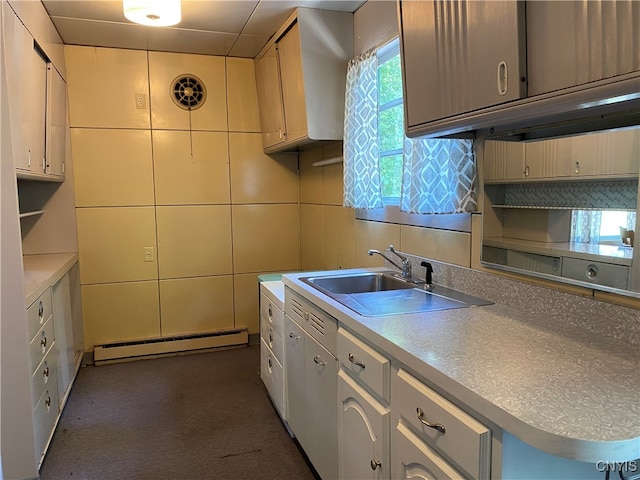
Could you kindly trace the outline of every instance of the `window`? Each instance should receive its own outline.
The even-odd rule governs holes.
[[[399,42],[397,38],[377,51],[378,64],[378,111],[380,171],[382,196],[385,205],[398,205],[400,200],[402,176],[402,156],[404,133],[404,122],[402,80],[399,46]]]

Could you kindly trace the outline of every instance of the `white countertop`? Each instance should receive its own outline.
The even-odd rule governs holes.
[[[625,461],[640,458],[640,352],[611,349],[611,344],[577,331],[574,337],[567,328],[552,329],[543,319],[500,304],[435,312],[365,318],[304,283],[298,278],[313,275],[345,274],[380,269],[355,269],[320,272],[309,272],[283,275],[284,285],[304,296],[352,330],[423,378],[490,421],[534,447],[552,454],[584,462]]]
[[[49,254],[27,255],[23,255],[24,279],[25,303],[26,308],[30,305],[49,287],[60,279],[78,260],[78,253],[61,253],[59,254]]]

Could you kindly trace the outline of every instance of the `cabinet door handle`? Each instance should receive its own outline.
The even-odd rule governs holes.
[[[379,460],[374,460],[373,458],[370,462],[371,469],[375,471],[378,467],[381,467],[381,463]]]
[[[580,173],[580,164],[577,160],[575,163],[574,170],[575,175]]]
[[[296,335],[292,332],[289,333],[289,338],[297,340],[301,338],[300,337],[299,335]]]
[[[318,355],[316,355],[313,360],[316,364],[324,366],[325,364],[326,366],[326,362],[322,361],[320,356]]]
[[[530,173],[529,168],[528,164],[527,166],[526,164],[523,174],[524,172],[525,177],[528,177]]]
[[[423,410],[419,407],[418,406],[416,410],[417,412],[417,416],[420,422],[424,425],[430,428],[437,430],[443,434],[445,434],[445,429],[444,425],[440,424],[432,424],[425,420],[424,418],[424,414]]]
[[[355,359],[354,355],[351,353],[349,353],[348,356],[348,360],[353,364],[363,369],[365,369],[365,364],[356,360]]]
[[[498,63],[497,70],[497,83],[498,95],[503,96],[507,94],[508,88],[508,71],[507,64],[504,60]]]

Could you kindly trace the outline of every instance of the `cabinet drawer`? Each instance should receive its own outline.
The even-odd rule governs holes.
[[[398,424],[394,433],[394,437],[392,443],[392,451],[393,465],[392,478],[397,479],[423,478],[426,479],[448,479],[463,480],[464,476],[457,471],[447,462],[402,424]]]
[[[562,263],[562,276],[574,279],[621,289],[627,289],[627,284],[629,268],[625,266],[572,258],[564,257]]]
[[[342,328],[338,329],[337,347],[337,351],[340,362],[341,368],[348,372],[364,386],[388,402],[390,398],[390,361],[382,355]]]
[[[36,368],[31,377],[32,406],[35,407],[39,398],[43,395],[42,394],[47,388],[51,390],[57,388],[57,356],[55,350],[51,349],[47,353],[40,364]]]
[[[280,414],[282,418],[286,420],[285,411],[284,380],[284,373],[282,364],[278,360],[272,353],[263,340],[261,342],[261,378],[267,389],[274,405]]]
[[[48,288],[27,310],[27,327],[29,340],[32,340],[46,321],[52,314],[52,307],[51,292]]]
[[[31,373],[33,373],[46,354],[51,348],[54,342],[54,328],[53,319],[51,316],[45,323],[44,325],[30,342],[29,353],[30,357]]]
[[[308,333],[325,347],[332,355],[336,355],[337,324],[337,320],[300,295],[287,288],[285,296],[285,312]]]
[[[485,426],[404,371],[400,369],[393,379],[393,409],[396,410],[402,422],[414,428],[418,434],[429,446],[433,447],[472,478],[488,478],[490,467],[490,453],[491,431]],[[427,421],[431,425],[439,425],[444,427],[444,432],[426,425]]]
[[[274,328],[267,319],[263,316],[260,323],[261,327],[261,338],[280,362],[282,364],[284,357],[284,344],[282,335]]]
[[[264,293],[260,293],[260,313],[262,318],[266,320],[279,335],[283,337],[284,327],[284,311],[270,298]]]
[[[54,383],[52,387],[45,390],[39,399],[34,410],[34,433],[36,456],[39,465],[53,431],[58,414],[58,398],[57,391],[54,387]]]

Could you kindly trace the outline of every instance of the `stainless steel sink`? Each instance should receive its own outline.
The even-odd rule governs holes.
[[[354,274],[301,277],[300,280],[363,316],[379,316],[436,311],[485,305],[494,303],[489,301],[438,285],[433,285],[432,291],[426,291],[423,286],[403,279],[393,272],[366,272]]]
[[[373,272],[350,275],[308,277],[300,279],[304,282],[320,290],[335,294],[352,294],[416,288],[416,283],[411,283],[390,273],[382,272]]]

